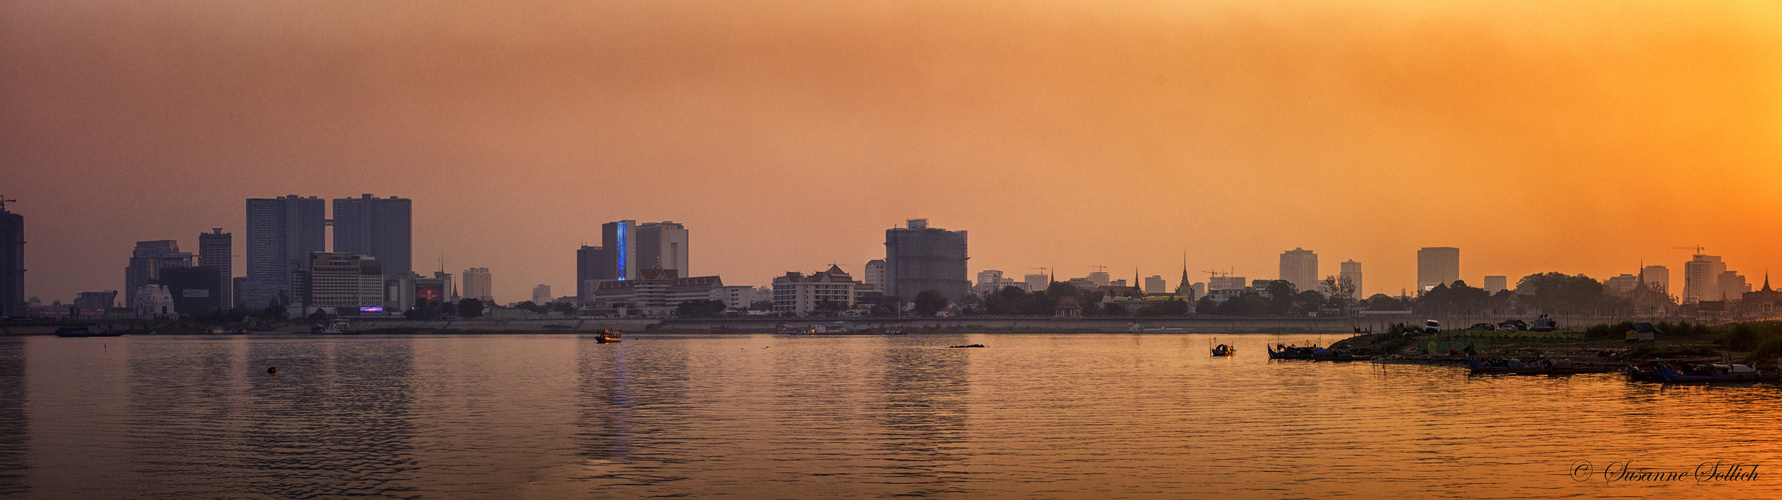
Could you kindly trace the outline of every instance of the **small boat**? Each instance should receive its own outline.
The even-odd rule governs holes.
[[[1274,346],[1267,346],[1269,357],[1271,359],[1315,359],[1324,349],[1316,347],[1302,347],[1277,344]]]
[[[1685,367],[1674,367],[1667,363],[1659,363],[1655,370],[1661,381],[1668,383],[1707,382],[1774,382],[1782,379],[1782,374],[1757,370],[1755,366],[1748,364],[1722,364],[1696,365]]]
[[[1583,368],[1575,366],[1568,360],[1543,358],[1530,362],[1524,362],[1518,359],[1479,355],[1466,357],[1467,365],[1473,374],[1491,373],[1521,375],[1558,375],[1602,372],[1603,370],[1595,368]]]
[[[969,345],[959,345],[949,346],[949,348],[984,348],[985,346],[981,344],[971,344]]]
[[[1235,347],[1225,344],[1219,344],[1211,348],[1211,355],[1215,357],[1226,357],[1235,355]]]
[[[75,337],[79,338],[90,337],[112,337],[124,335],[124,331],[117,330],[97,332],[93,332],[85,327],[62,327],[55,330],[55,335],[59,337]]]
[[[621,333],[620,331],[609,329],[603,329],[595,337],[596,342],[602,344],[622,342]]]

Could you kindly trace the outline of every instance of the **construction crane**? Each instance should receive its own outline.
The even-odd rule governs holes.
[[[1695,255],[1701,255],[1705,249],[1705,248],[1699,245],[1692,247],[1672,247],[1675,249],[1693,250]]]
[[[1205,272],[1209,274],[1209,282],[1214,278],[1225,276],[1230,276],[1233,272],[1225,271],[1210,270],[1200,271]]]
[[[1091,265],[1087,267],[1090,267],[1097,272],[1104,272],[1108,266],[1102,265]]]

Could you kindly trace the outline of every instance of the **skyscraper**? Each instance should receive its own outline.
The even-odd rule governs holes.
[[[232,233],[223,233],[221,228],[213,228],[213,233],[200,233],[199,238],[199,266],[217,269],[218,279],[217,291],[221,295],[217,297],[218,307],[226,311],[233,307],[232,275]]]
[[[1317,255],[1311,251],[1297,248],[1282,253],[1279,258],[1279,279],[1287,281],[1293,284],[1297,290],[1302,291],[1316,290],[1319,279]]]
[[[162,276],[161,270],[165,268],[188,268],[193,266],[193,254],[186,252],[180,252],[176,240],[155,240],[137,242],[125,271],[125,285],[127,305],[133,307],[139,289],[150,284],[158,284]]]
[[[689,271],[688,232],[681,224],[670,222],[649,223],[639,224],[633,220],[622,220],[607,223],[602,226],[602,247],[593,247],[591,255],[599,258],[598,271],[588,274],[601,276],[587,279],[616,280],[638,279],[640,270],[660,269],[673,272],[673,276],[686,278]]]
[[[578,300],[587,300],[591,298],[592,285],[591,280],[598,280],[613,279],[605,272],[608,268],[605,264],[605,260],[603,247],[582,245],[576,252],[576,280]]]
[[[950,231],[928,227],[926,219],[908,220],[907,228],[894,228],[886,230],[887,295],[911,300],[922,291],[937,290],[952,300],[961,300],[969,290],[971,284],[967,278],[967,233],[963,231]]]
[[[10,212],[5,209],[6,200],[0,195],[0,317],[9,316],[24,316],[26,312],[26,298],[24,290],[24,224],[22,215]]]
[[[1450,285],[1455,281],[1459,280],[1459,249],[1452,247],[1427,247],[1419,250],[1417,255],[1418,261],[1418,291],[1426,290],[1437,285]]]
[[[637,264],[639,269],[651,269],[674,270],[678,277],[690,277],[688,250],[688,232],[683,225],[669,221],[653,223],[644,223],[637,226],[634,234]]]
[[[326,207],[323,200],[315,197],[303,198],[293,195],[271,199],[255,198],[246,200],[246,273],[249,287],[240,294],[247,306],[253,308],[265,307],[267,302],[281,294],[289,295],[292,291],[292,271],[306,266],[311,252],[326,251]]]
[[[333,200],[333,252],[358,254],[372,257],[381,262],[384,274],[393,275],[412,272],[412,200],[392,196],[388,198],[376,198],[369,194],[364,194],[359,198],[342,198]]]
[[[638,267],[636,261],[637,248],[633,232],[637,224],[632,220],[623,220],[606,223],[602,227],[602,237],[603,245],[600,254],[602,261],[601,271],[607,280],[626,280],[636,278]]]
[[[1147,294],[1163,294],[1168,293],[1167,285],[1165,279],[1158,275],[1155,275],[1144,278],[1143,290]]]
[[[1696,303],[1705,300],[1718,300],[1720,294],[1718,279],[1725,270],[1725,265],[1719,256],[1694,254],[1691,261],[1685,263],[1685,285],[1682,300],[1684,304]]]
[[[464,272],[462,279],[463,284],[462,295],[466,298],[475,298],[485,303],[493,303],[492,290],[492,275],[488,268],[470,268]]]
[[[1353,290],[1353,298],[1358,299],[1364,299],[1369,296],[1365,293],[1361,263],[1352,260],[1348,260],[1340,263],[1339,286],[1341,286],[1343,281],[1347,281]]]

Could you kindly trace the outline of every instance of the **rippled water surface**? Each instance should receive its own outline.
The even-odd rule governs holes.
[[[1782,484],[1782,392],[1773,386],[1665,387],[1607,375],[1559,377],[1473,377],[1456,368],[1267,361],[1264,343],[1309,340],[1303,335],[1225,336],[1241,350],[1235,358],[1209,358],[1204,335],[917,335],[893,337],[637,336],[610,346],[572,335],[484,336],[0,338],[0,497],[149,498],[377,496],[411,498],[982,496],[1085,497],[1518,497],[1773,496]],[[1698,464],[1758,465],[1756,481],[1697,481]],[[1687,472],[1677,481],[1633,481],[1601,472],[1632,461],[1634,471]],[[947,349],[976,342],[984,349]]]

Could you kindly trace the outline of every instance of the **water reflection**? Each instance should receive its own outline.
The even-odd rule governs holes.
[[[253,375],[246,377],[246,397],[239,424],[244,441],[239,466],[249,472],[236,483],[257,494],[289,498],[322,496],[371,495],[397,497],[419,497],[411,478],[417,469],[412,441],[417,428],[411,411],[414,401],[412,382],[412,343],[406,339],[359,339],[345,340],[298,338],[280,342],[253,342],[246,351],[246,366],[253,367]],[[278,374],[266,374],[263,367],[279,367]]]
[[[30,491],[25,480],[28,471],[27,455],[30,436],[30,429],[26,408],[29,394],[26,385],[26,353],[24,341],[20,339],[0,339],[0,497],[22,495]]]
[[[881,429],[881,437],[874,439],[886,454],[883,459],[887,482],[912,489],[898,494],[923,496],[944,493],[958,493],[966,491],[950,483],[966,474],[959,467],[965,460],[960,454],[967,437],[967,409],[965,401],[971,390],[968,374],[969,363],[975,349],[948,349],[935,344],[962,345],[975,343],[962,335],[931,338],[928,345],[901,342],[883,348],[882,372],[872,393],[882,397],[874,403],[873,415]]]

